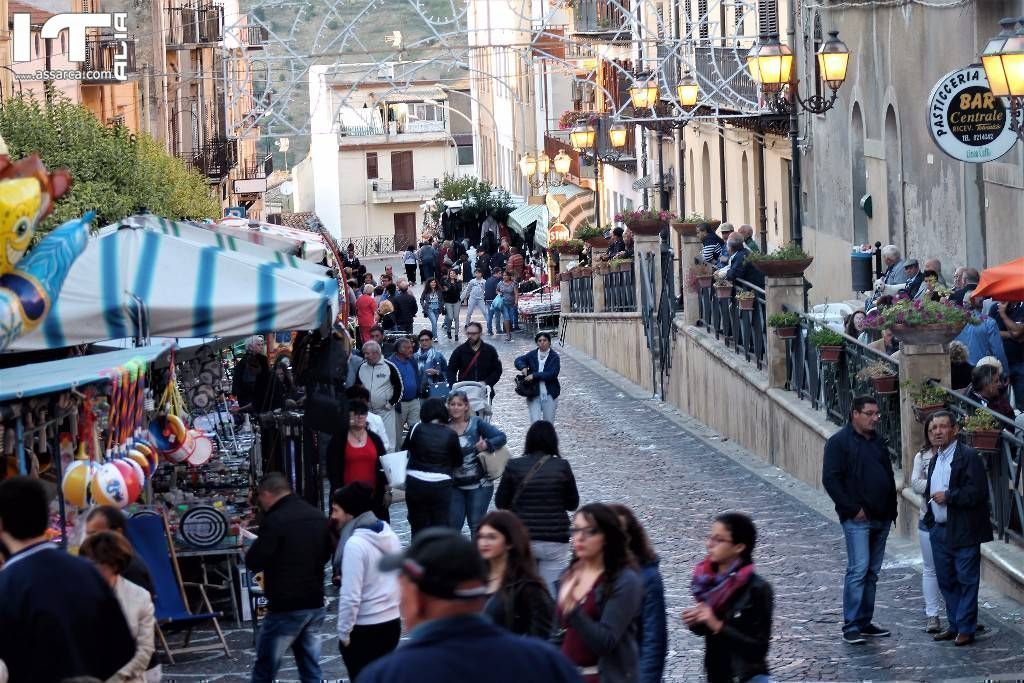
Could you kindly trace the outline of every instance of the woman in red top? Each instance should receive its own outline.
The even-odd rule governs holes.
[[[328,457],[328,475],[332,492],[356,481],[362,481],[373,488],[373,510],[378,519],[389,521],[388,507],[390,503],[390,491],[380,458],[385,452],[383,443],[378,436],[367,428],[368,405],[359,401],[351,401],[349,405],[349,426],[347,431],[335,435],[331,440]]]
[[[356,310],[359,341],[360,345],[369,340],[369,331],[376,323],[376,318],[377,304],[373,295],[374,287],[371,283],[363,286],[363,293],[356,299]]]
[[[583,507],[575,514],[570,530],[574,559],[559,581],[557,619],[563,631],[562,651],[577,667],[585,683],[623,683],[637,680],[638,658],[636,635],[636,622],[641,610],[644,589],[642,580],[634,567],[626,536],[614,511],[604,504],[592,503]]]

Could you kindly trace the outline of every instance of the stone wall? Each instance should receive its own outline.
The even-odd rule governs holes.
[[[563,341],[585,353],[616,373],[653,392],[650,356],[640,314],[636,313],[605,313],[585,314],[563,313]]]

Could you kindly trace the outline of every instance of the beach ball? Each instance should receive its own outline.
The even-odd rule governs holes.
[[[126,456],[127,460],[137,465],[141,474],[143,479],[145,479],[145,475],[149,472],[150,462],[148,457],[136,446],[129,450]]]
[[[122,458],[115,461],[115,465],[120,470],[128,488],[128,497],[129,503],[136,501],[140,495],[145,481],[141,468],[136,464],[126,458]]]
[[[69,504],[79,508],[85,507],[88,503],[88,494],[90,483],[95,471],[94,462],[87,460],[77,460],[70,465],[65,472],[62,481],[62,491],[65,501]]]
[[[157,449],[162,454],[167,455],[177,450],[184,444],[187,434],[187,430],[181,419],[174,415],[167,415],[156,419],[150,424],[149,435]]]
[[[147,474],[151,476],[156,470],[159,463],[159,456],[156,448],[146,441],[137,441],[134,446],[134,449],[139,451],[146,457],[148,464],[146,467]]]
[[[131,472],[130,466],[124,465],[125,470],[120,469],[115,462],[108,462],[98,467],[91,481],[90,489],[94,503],[101,505],[110,505],[120,508],[127,506],[131,501],[129,497],[129,484],[125,477],[125,472]]]

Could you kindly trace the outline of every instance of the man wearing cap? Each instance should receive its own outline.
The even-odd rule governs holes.
[[[910,299],[915,298],[924,281],[924,275],[920,268],[919,263],[917,259],[907,259],[904,264],[904,269],[906,276],[905,290]]]
[[[400,611],[409,633],[407,644],[368,666],[359,677],[359,683],[447,683],[451,681],[487,681],[491,683],[520,683],[524,681],[542,681],[546,683],[580,682],[581,678],[570,662],[552,646],[539,640],[519,637],[491,623],[481,615],[487,596],[487,568],[471,541],[449,529],[432,528],[421,532],[404,553],[383,558],[380,568],[385,571],[398,570],[401,594]]]
[[[323,680],[320,664],[320,633],[325,616],[324,601],[324,568],[331,554],[331,542],[327,519],[315,508],[293,493],[284,474],[272,472],[264,477],[257,490],[257,500],[264,513],[257,539],[245,556],[246,567],[252,572],[263,572],[269,612],[260,627],[252,678],[253,683],[269,683],[276,679],[285,651],[290,647],[293,651],[300,681]]]
[[[721,238],[728,244],[730,236],[734,233],[734,226],[730,223],[726,222],[721,224],[720,229]],[[723,249],[719,257],[717,268],[723,268],[728,267],[731,254],[727,249]]]

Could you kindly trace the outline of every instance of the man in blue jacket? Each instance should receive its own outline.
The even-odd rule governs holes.
[[[401,613],[404,624],[410,631],[405,645],[365,668],[358,678],[359,683],[448,683],[452,681],[487,681],[491,683],[520,683],[524,681],[543,681],[547,683],[578,683],[582,680],[573,665],[552,646],[538,639],[521,637],[493,624],[481,615],[487,596],[487,568],[472,542],[450,529],[434,528],[420,533],[403,554],[384,557],[380,566],[383,571],[400,571]]]
[[[864,644],[866,637],[887,637],[891,632],[872,624],[877,580],[883,559],[889,529],[897,515],[897,496],[892,465],[884,440],[875,430],[881,417],[877,400],[870,396],[858,396],[853,401],[850,423],[830,438],[825,445],[822,477],[824,487],[834,503],[845,536],[848,559],[843,596],[843,641],[852,644]]]

